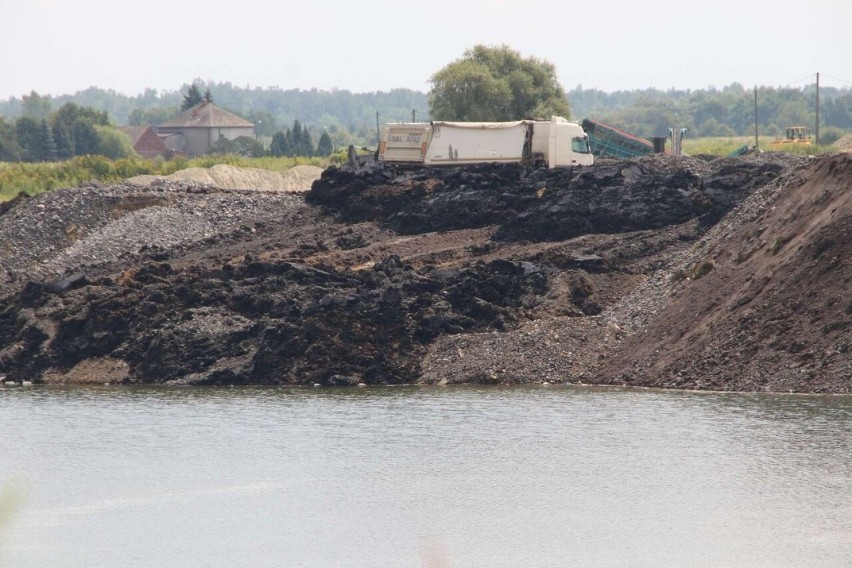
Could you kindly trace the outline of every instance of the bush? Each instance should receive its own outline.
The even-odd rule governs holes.
[[[240,136],[233,140],[229,140],[221,136],[214,145],[209,152],[209,154],[236,154],[247,157],[261,157],[265,155],[265,150],[258,140],[245,136]]]
[[[138,154],[134,151],[131,138],[124,133],[111,127],[99,125],[95,127],[98,137],[97,153],[110,158],[115,159],[131,157],[138,157]]]

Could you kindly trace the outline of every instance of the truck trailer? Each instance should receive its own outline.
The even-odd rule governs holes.
[[[412,123],[386,123],[381,130],[379,149],[377,155],[379,161],[404,165],[437,166],[445,165],[450,166],[480,163],[521,163],[550,168],[593,164],[593,160],[588,137],[578,123],[555,116],[549,121],[522,120],[511,122],[461,122],[439,121]]]

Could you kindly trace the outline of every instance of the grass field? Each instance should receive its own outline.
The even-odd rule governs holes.
[[[284,171],[296,165],[307,164],[324,168],[343,159],[343,155],[336,155],[329,158],[306,158],[272,157],[248,158],[232,155],[215,155],[192,159],[178,158],[171,161],[136,158],[112,160],[102,156],[80,156],[63,162],[17,163],[0,162],[0,201],[6,201],[21,193],[33,195],[49,190],[73,187],[95,180],[105,184],[117,182],[140,174],[167,175],[182,169],[193,167],[209,168],[217,164],[259,168],[274,171]]]
[[[725,156],[745,145],[754,146],[755,140],[753,136],[744,136],[740,137],[712,137],[691,139],[686,136],[682,142],[683,153],[690,155],[708,155]],[[799,144],[772,144],[777,140],[773,137],[758,137],[758,145],[760,150],[768,152],[775,151],[781,151],[799,155],[814,155],[836,151],[831,145]]]

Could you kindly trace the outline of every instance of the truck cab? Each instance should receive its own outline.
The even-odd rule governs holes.
[[[533,162],[550,168],[559,167],[585,165],[592,165],[593,159],[588,136],[577,122],[572,122],[558,116],[552,116],[550,121],[535,121],[531,147]]]

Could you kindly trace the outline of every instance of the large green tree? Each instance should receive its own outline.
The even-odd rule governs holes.
[[[507,121],[528,118],[550,118],[553,114],[569,118],[570,110],[567,98],[556,77],[555,67],[547,61],[533,57],[525,57],[505,45],[497,46],[478,45],[466,51],[462,58],[451,63],[430,77],[431,89],[428,96],[431,117],[435,120],[480,121]]]

